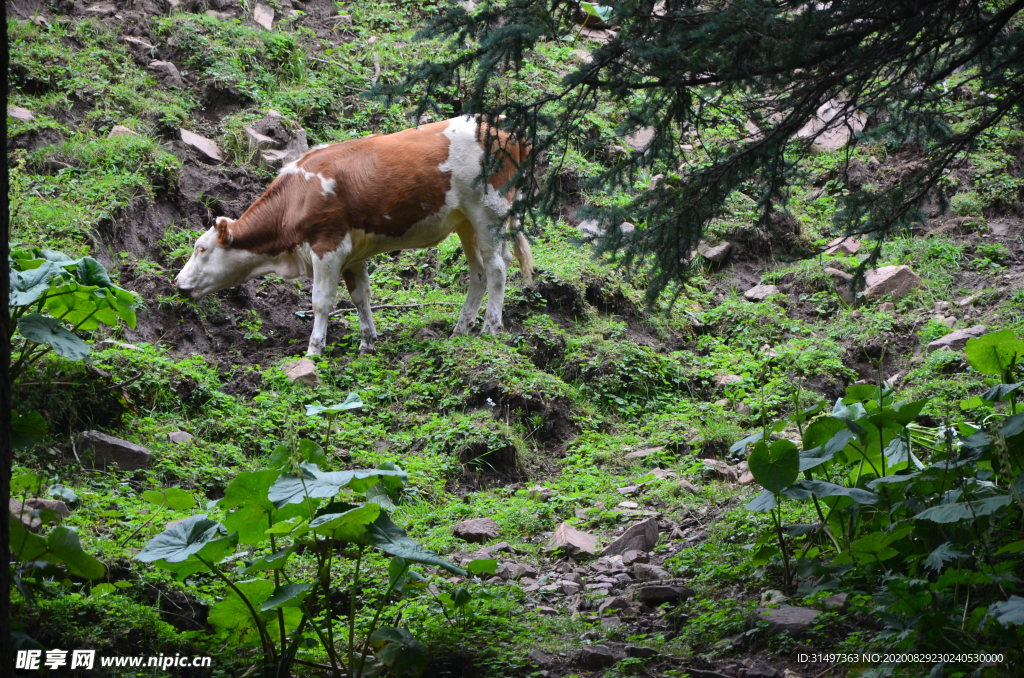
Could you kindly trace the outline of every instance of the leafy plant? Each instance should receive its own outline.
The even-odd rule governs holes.
[[[203,513],[177,523],[149,541],[135,558],[172,572],[180,579],[199,572],[210,573],[226,585],[226,596],[210,609],[210,623],[231,645],[259,645],[267,672],[286,675],[301,651],[318,645],[330,661],[326,665],[301,659],[304,664],[331,670],[333,674],[360,677],[378,674],[384,667],[395,676],[418,676],[427,666],[426,648],[405,629],[381,625],[381,613],[393,594],[426,586],[425,576],[409,567],[414,563],[441,568],[464,577],[468,573],[423,547],[392,521],[386,510],[394,506],[408,476],[392,463],[368,470],[327,472],[320,468],[327,461],[322,448],[307,440],[290,447],[281,444],[265,470],[238,473],[215,508],[223,513],[220,522]],[[376,549],[391,557],[387,570],[387,584],[361,640],[356,627],[356,598],[370,581],[362,570],[368,550]],[[347,625],[337,618],[333,598],[338,574],[337,561],[346,556],[355,561],[345,580],[350,606]],[[240,544],[250,547],[269,544],[270,551],[232,574],[225,565]],[[311,574],[288,563],[299,548],[315,555],[316,565]],[[351,398],[336,411],[354,408]],[[340,541],[346,550],[331,547]]]

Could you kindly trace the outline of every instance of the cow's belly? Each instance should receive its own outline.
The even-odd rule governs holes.
[[[370,232],[360,229],[354,229],[350,232],[352,245],[352,249],[346,261],[358,262],[377,254],[398,250],[415,249],[423,249],[436,246],[450,235],[465,218],[462,213],[445,208],[442,214],[433,215],[411,226],[401,235],[396,237]]]

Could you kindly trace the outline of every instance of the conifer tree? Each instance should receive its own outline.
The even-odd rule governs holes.
[[[635,194],[630,204],[591,212],[603,225],[597,251],[611,253],[631,271],[647,270],[651,280],[647,296],[651,301],[688,275],[690,254],[707,224],[724,211],[727,197],[738,189],[756,201],[759,227],[771,230],[816,136],[796,135],[821,112],[828,122],[818,134],[870,117],[873,124],[851,143],[886,142],[890,148],[914,149],[920,160],[898,181],[878,191],[861,191],[844,198],[835,218],[836,232],[885,235],[922,219],[919,207],[947,168],[1007,115],[1021,119],[1024,94],[1024,1],[918,0],[848,0],[817,3],[787,0],[618,0],[606,9],[571,0],[506,0],[445,9],[423,33],[452,39],[452,58],[415,65],[389,94],[404,94],[422,86],[419,113],[429,109],[460,82],[471,81],[460,112],[483,114],[531,145],[533,151],[513,180],[522,197],[514,208],[522,214],[556,213],[564,187],[556,179],[565,151],[585,138],[587,117],[606,101],[618,102],[628,111],[617,130],[622,137],[646,128],[655,132],[644,150],[605,160],[604,170],[584,179],[590,191],[629,185],[641,170],[666,174],[666,180]],[[540,42],[573,40],[586,9],[613,28],[613,37],[603,44],[589,43],[590,57],[554,91],[527,93],[507,85]],[[685,164],[684,145],[698,145],[710,129],[724,123],[741,130],[734,143],[707,147],[699,162]],[[617,226],[626,220],[639,226],[625,233]],[[970,102],[962,100],[967,90],[982,92]],[[957,99],[957,116],[950,114],[950,103]]]

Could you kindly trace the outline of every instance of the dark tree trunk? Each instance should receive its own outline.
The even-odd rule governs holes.
[[[9,502],[11,473],[13,458],[11,429],[12,395],[9,370],[10,352],[9,312],[0,312],[0,506],[7,508]],[[10,634],[10,556],[9,552],[10,534],[8,518],[4,516],[0,523],[0,626],[0,673],[6,674],[13,669],[13,655]],[[6,158],[0,165],[0,223],[4,224],[0,230],[0,262],[7,269],[9,246],[9,215],[8,168]],[[9,52],[7,26],[6,4],[4,4],[3,17],[0,23],[0,70],[3,76],[2,101],[4,114],[0,120],[0,135],[6,148],[7,131],[8,73]],[[9,276],[7,271],[0,271],[0,300],[9,299]],[[7,670],[2,669],[3,664],[9,666]]]

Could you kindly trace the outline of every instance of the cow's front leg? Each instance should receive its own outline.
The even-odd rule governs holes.
[[[314,325],[308,346],[307,355],[320,355],[325,348],[330,314],[334,307],[341,273],[341,265],[345,258],[341,252],[336,251],[320,257],[313,253],[312,257],[313,267],[313,282],[312,301],[314,317]]]
[[[359,350],[359,354],[374,353],[377,334],[373,318],[371,306],[371,289],[369,275],[364,260],[345,270],[343,276],[358,315],[361,340]]]

